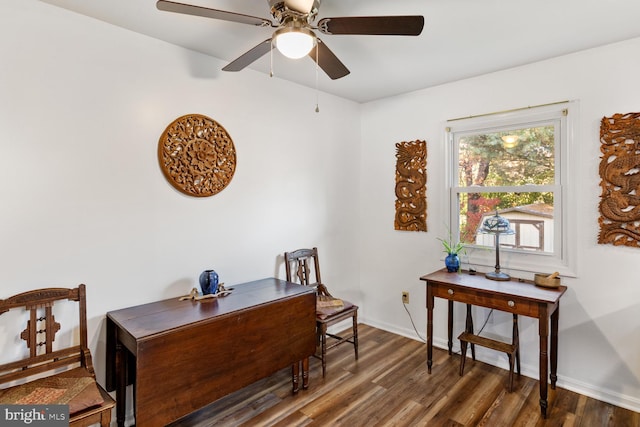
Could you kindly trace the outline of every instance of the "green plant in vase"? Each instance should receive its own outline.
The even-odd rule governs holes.
[[[445,258],[445,265],[448,272],[459,272],[461,263],[458,254],[465,253],[466,249],[466,245],[461,241],[454,241],[450,233],[448,239],[437,238],[441,241],[444,251],[447,255]]]

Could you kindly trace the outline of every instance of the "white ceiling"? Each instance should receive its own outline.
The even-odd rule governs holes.
[[[517,66],[640,36],[640,1],[636,0],[322,0],[318,17],[397,15],[424,15],[425,28],[419,37],[340,35],[318,35],[350,70],[351,74],[339,80],[331,80],[320,70],[318,84],[320,90],[359,102],[364,102]],[[160,11],[155,6],[156,0],[41,0],[130,30],[230,62],[271,35],[273,29]],[[274,52],[274,75],[313,88],[316,83],[315,63],[310,59],[289,60]],[[271,19],[267,0],[177,0],[181,2]],[[254,70],[268,74],[270,67],[269,54],[249,66]]]

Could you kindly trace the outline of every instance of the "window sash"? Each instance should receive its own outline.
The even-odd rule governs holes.
[[[459,184],[459,167],[460,139],[477,135],[497,133],[515,131],[523,129],[550,126],[554,126],[554,183],[560,185],[562,181],[561,167],[562,163],[562,142],[563,120],[559,117],[555,117],[542,120],[517,122],[516,125],[504,126],[479,127],[466,130],[458,130],[451,132],[453,145],[453,154],[455,157],[453,160],[454,174],[452,184],[459,187],[466,187]]]
[[[457,215],[451,215],[455,217],[455,224],[452,217],[451,230],[455,230],[459,233],[461,224],[459,218],[460,213],[459,209],[460,203],[460,199],[459,195],[463,194],[478,193],[495,193],[499,192],[512,193],[517,191],[510,191],[515,188],[519,189],[519,192],[542,192],[553,193],[554,219],[553,246],[553,251],[540,251],[535,253],[541,255],[551,255],[561,258],[563,251],[563,232],[557,232],[558,222],[558,218],[562,218],[562,207],[561,203],[562,197],[562,186],[555,186],[548,185],[544,186],[528,186],[526,191],[519,187],[481,187],[477,186],[473,187],[462,187],[460,191],[456,191],[456,189],[451,189],[452,212],[457,212]],[[531,251],[515,248],[508,248],[505,244],[504,249],[510,251],[531,253]],[[469,244],[470,247],[483,248],[487,247],[481,245]],[[481,188],[483,191],[476,191]],[[504,248],[501,244],[501,250]]]
[[[537,107],[529,107],[518,110],[481,116],[450,120],[446,129],[447,153],[447,175],[449,202],[444,205],[449,219],[448,230],[458,233],[460,229],[459,204],[461,195],[466,193],[507,192],[548,192],[554,194],[554,214],[553,253],[536,251],[516,250],[501,247],[501,252],[505,252],[510,265],[505,268],[530,272],[560,271],[562,275],[575,276],[575,248],[576,231],[575,222],[569,221],[570,213],[575,207],[575,197],[570,190],[575,186],[575,180],[567,181],[574,167],[574,157],[567,157],[567,153],[575,149],[576,141],[574,130],[578,117],[578,101],[568,101]],[[554,125],[554,158],[555,164],[553,185],[493,186],[460,186],[458,181],[459,173],[459,138],[480,133],[498,132],[540,126],[549,126]],[[467,256],[467,262],[488,267],[494,266],[495,256],[494,251],[476,250],[472,247]]]

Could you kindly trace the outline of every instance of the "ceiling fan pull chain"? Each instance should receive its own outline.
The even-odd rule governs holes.
[[[319,49],[317,45],[316,46],[316,56],[315,77],[316,101],[316,105],[315,112],[319,114],[319,98],[318,81],[318,77],[319,61],[318,63]]]
[[[274,43],[273,39],[269,42],[271,43],[270,56],[270,77],[273,77],[274,73],[273,72],[273,43]]]

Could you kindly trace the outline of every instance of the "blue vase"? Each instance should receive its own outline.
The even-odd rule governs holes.
[[[453,253],[449,253],[445,259],[445,264],[448,272],[456,272],[459,270],[460,266],[460,261],[458,255]]]
[[[199,277],[199,281],[200,285],[203,295],[211,294],[215,294],[217,292],[219,279],[218,274],[213,270],[204,270]]]

